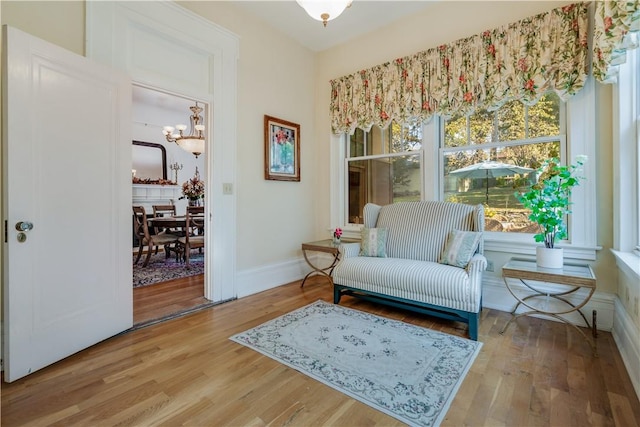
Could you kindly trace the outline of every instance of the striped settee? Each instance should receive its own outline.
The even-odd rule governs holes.
[[[348,295],[408,309],[444,318],[468,323],[470,339],[477,340],[481,305],[481,286],[482,274],[488,264],[483,254],[483,243],[481,237],[476,251],[465,268],[439,263],[440,258],[451,230],[484,232],[484,210],[482,205],[473,206],[463,204],[433,201],[403,202],[382,206],[367,204],[364,209],[364,229],[387,229],[386,257],[361,256],[361,242],[341,244],[341,259],[333,271],[334,291],[334,303],[339,304],[342,295]]]

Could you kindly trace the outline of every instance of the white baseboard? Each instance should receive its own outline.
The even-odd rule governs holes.
[[[236,280],[239,298],[263,291],[301,279],[311,270],[303,258],[298,258],[293,260],[239,272]],[[483,276],[483,306],[501,311],[510,312],[516,303],[515,299],[508,291],[502,277],[492,272],[486,272]],[[615,295],[596,291],[589,302],[582,310],[590,323],[592,310],[597,310],[597,326],[599,330],[611,331],[613,327],[614,307],[614,301]],[[333,258],[319,252],[319,254],[310,256],[310,260],[316,265],[329,265]],[[579,326],[585,326],[580,316],[575,313],[567,316],[568,320]],[[523,285],[513,284],[513,288],[522,292],[526,289]],[[580,298],[568,298],[574,304],[580,302]],[[552,318],[545,316],[548,320]]]
[[[615,315],[612,333],[615,342],[621,355],[622,359],[637,395],[640,400],[640,363],[637,362],[640,360],[640,331],[634,323],[630,315],[626,310],[620,299],[615,297]]]
[[[237,297],[240,298],[250,295],[268,290],[303,278],[311,270],[303,258],[299,258],[293,260],[252,269],[239,272],[236,277],[237,293]]]

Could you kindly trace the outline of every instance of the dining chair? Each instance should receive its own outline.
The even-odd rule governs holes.
[[[187,268],[189,267],[190,250],[198,248],[200,249],[204,248],[204,224],[205,220],[204,213],[204,207],[200,206],[187,206],[185,229],[187,232],[185,235],[178,238],[177,244],[181,251]],[[191,230],[195,231],[192,234]]]
[[[172,205],[153,205],[153,218],[168,216],[176,216],[176,206],[171,204]],[[163,231],[180,236],[184,235],[185,231],[179,228],[153,227],[156,234],[157,234]]]
[[[133,210],[135,222],[135,228],[139,243],[139,247],[136,259],[133,264],[138,263],[142,254],[145,244],[148,248],[146,258],[143,264],[143,268],[147,266],[154,248],[156,248],[157,253],[157,246],[163,246],[166,254],[167,259],[170,255],[171,250],[175,250],[176,242],[179,236],[165,232],[161,232],[157,234],[151,234],[149,228],[146,213],[144,207],[140,206],[133,206]]]

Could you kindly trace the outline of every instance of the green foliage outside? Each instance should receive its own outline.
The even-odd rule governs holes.
[[[549,93],[533,106],[527,107],[518,101],[512,101],[496,111],[479,110],[471,116],[459,116],[446,121],[444,137],[445,147],[465,147],[466,149],[453,153],[447,157],[445,164],[445,173],[484,161],[500,161],[537,170],[546,159],[560,156],[558,144],[524,144],[516,146],[486,149],[481,146],[489,143],[511,141],[520,141],[532,138],[560,135],[559,114],[560,99],[553,93]]]
[[[494,178],[463,178],[453,179],[447,176],[449,172],[475,164],[487,161],[501,162],[536,170],[548,159],[560,157],[561,145],[559,139],[555,139],[560,133],[560,99],[553,93],[549,93],[532,106],[526,106],[518,101],[511,102],[494,111],[480,109],[470,116],[453,117],[444,121],[444,148],[460,148],[446,152],[443,160],[445,181],[445,201],[473,204],[484,204],[486,216],[498,218],[505,227],[504,231],[524,230],[523,226],[532,224],[527,218],[530,214],[515,194],[526,192],[535,181],[535,173]],[[382,132],[382,145],[375,145],[371,135],[358,129],[351,139],[351,156],[404,153],[422,149],[422,124],[416,121],[403,124],[393,122],[389,128]],[[420,185],[416,181],[419,168],[419,156],[388,157],[391,164],[388,177],[393,191],[393,202],[420,200]],[[543,138],[532,142],[532,138]],[[489,187],[487,198],[487,183]]]
[[[486,161],[500,162],[536,170],[549,159],[559,157],[561,146],[559,140],[554,141],[549,139],[560,134],[560,99],[553,93],[549,93],[532,106],[526,106],[517,100],[505,105],[496,111],[479,110],[469,117],[463,116],[446,120],[444,130],[444,143],[447,148],[460,148],[460,150],[447,152],[444,159],[445,176],[452,171]],[[452,181],[449,177],[449,187],[445,186],[445,199],[470,204],[484,204],[487,219],[495,215],[505,227],[505,231],[512,231],[530,224],[528,207],[523,205],[516,193],[526,192],[535,181],[536,173],[495,178],[459,179],[454,181],[455,187],[451,189]],[[504,143],[515,141],[514,145],[507,146],[487,147],[488,144]],[[534,138],[547,138],[541,142],[530,142]],[[487,197],[487,183],[489,188]]]

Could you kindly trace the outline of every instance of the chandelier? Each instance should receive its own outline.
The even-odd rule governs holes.
[[[196,158],[202,153],[204,152],[205,144],[205,139],[204,134],[205,126],[200,123],[204,120],[200,114],[203,110],[203,108],[198,106],[197,101],[195,106],[189,107],[193,114],[190,117],[191,128],[189,134],[185,136],[184,131],[186,130],[187,126],[183,124],[179,124],[174,127],[170,126],[163,126],[163,132],[168,142],[174,142],[183,149],[194,154]],[[179,133],[173,133],[176,129]]]
[[[328,21],[336,18],[347,8],[351,6],[352,0],[296,0],[299,5],[306,11],[308,15],[317,20],[323,22],[324,27],[326,27]]]

